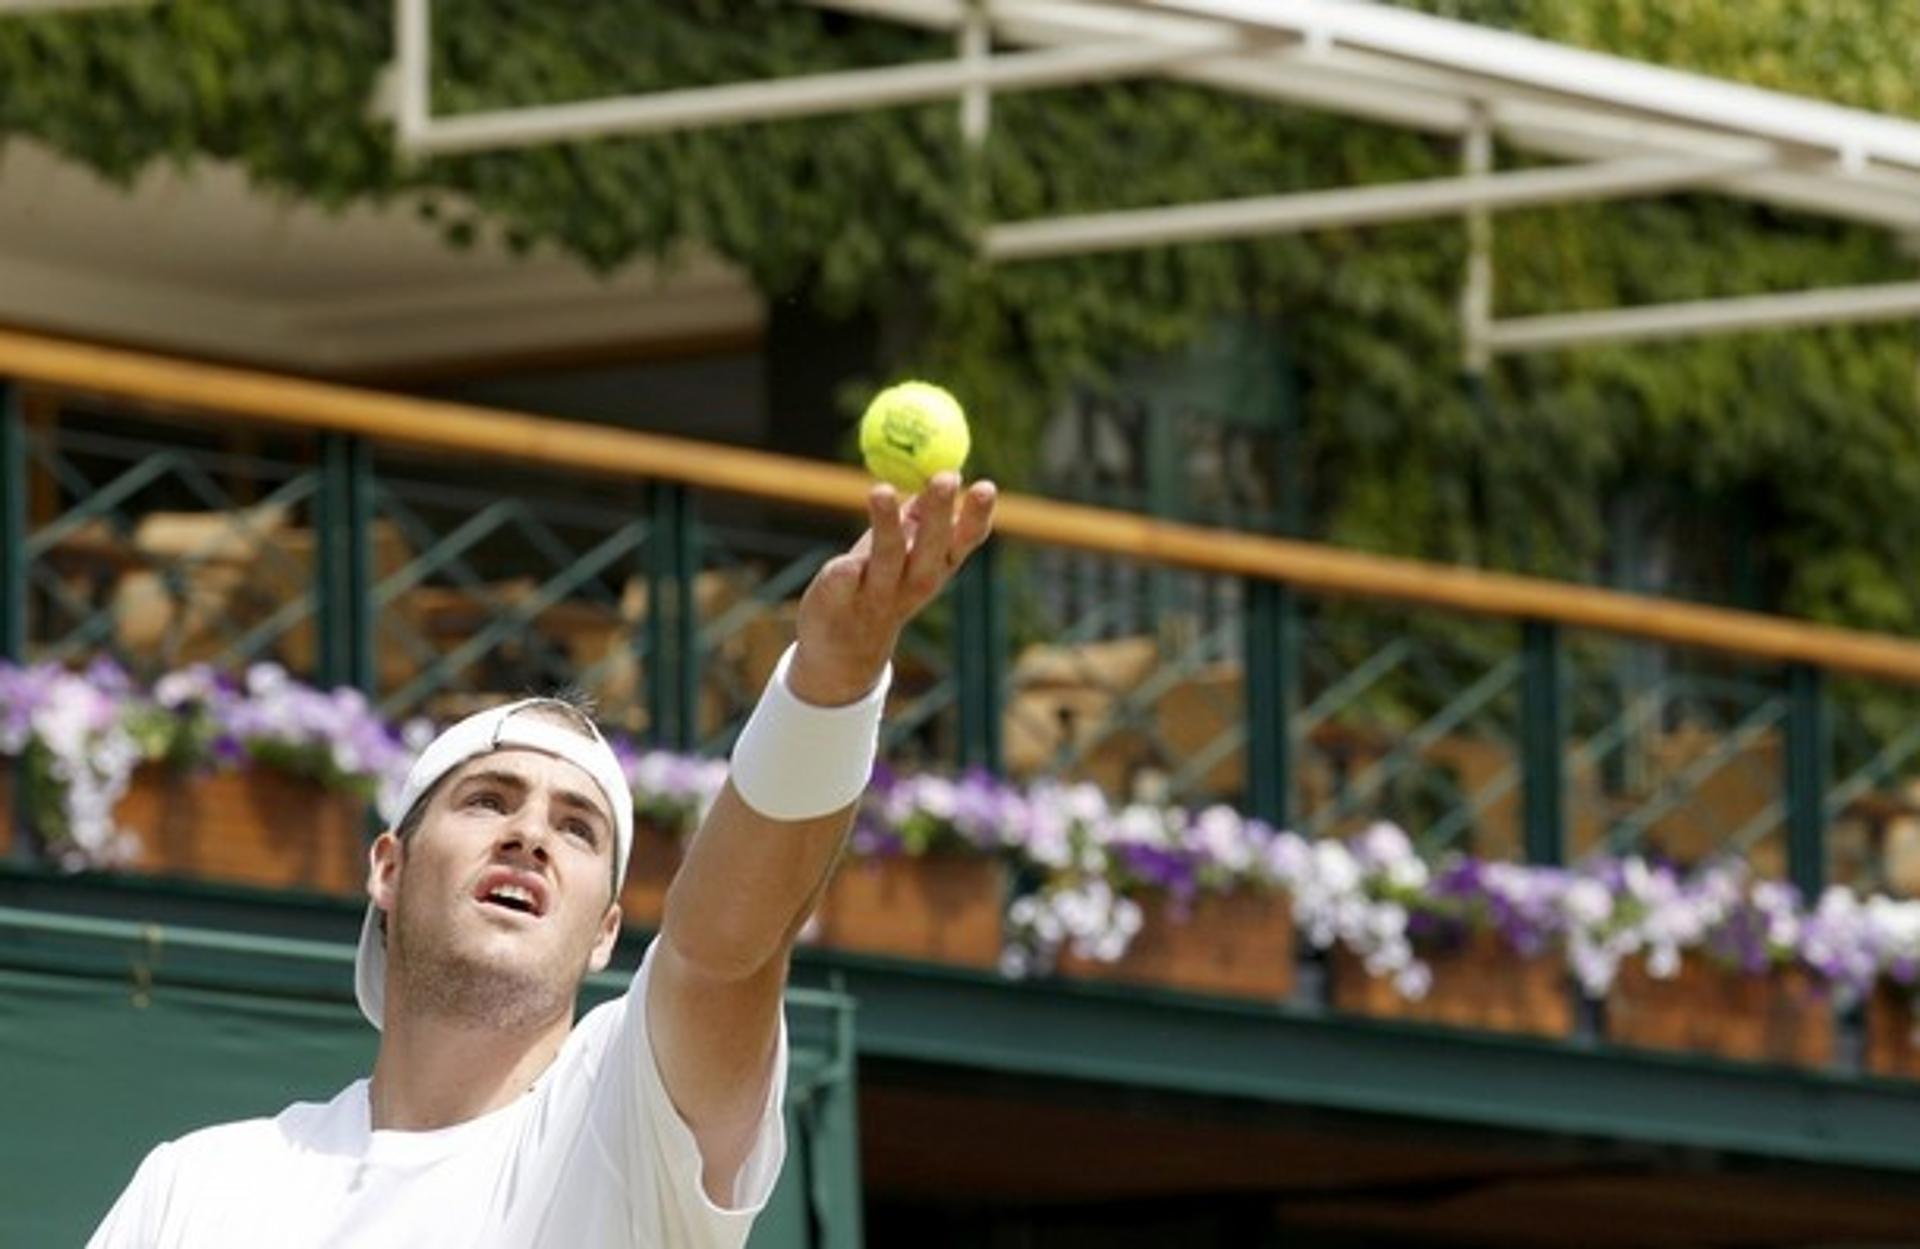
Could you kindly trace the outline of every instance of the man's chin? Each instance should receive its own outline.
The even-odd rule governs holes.
[[[433,1015],[506,1028],[518,1028],[541,1024],[572,1012],[573,990],[553,969],[513,949],[502,950],[492,943],[477,943],[479,947],[453,951],[408,975],[408,998]]]

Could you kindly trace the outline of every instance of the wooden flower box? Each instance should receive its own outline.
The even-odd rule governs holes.
[[[1465,932],[1459,941],[1417,943],[1416,952],[1433,974],[1429,992],[1418,1000],[1399,993],[1391,977],[1370,975],[1361,958],[1338,946],[1332,956],[1332,1002],[1337,1009],[1378,1018],[1416,1021],[1470,1029],[1555,1038],[1571,1037],[1576,1025],[1575,1011],[1563,960],[1554,951],[1524,956],[1492,931],[1475,929]]]
[[[138,768],[128,792],[116,809],[116,820],[138,838],[139,848],[131,870],[277,888],[298,888],[337,894],[357,894],[363,890],[366,870],[365,803],[356,796],[265,766],[207,773],[179,773],[155,764]]]
[[[1867,1000],[1865,1014],[1865,1069],[1872,1074],[1910,1079],[1920,1079],[1920,1036],[1916,1036],[1916,1026],[1920,1024],[1913,1007],[1913,988],[1883,980]]]
[[[1803,968],[1782,968],[1754,976],[1698,957],[1687,957],[1675,977],[1664,980],[1653,978],[1638,959],[1624,964],[1605,1005],[1607,1039],[1625,1045],[1700,1053],[1738,1060],[1825,1067],[1833,1053],[1835,1031],[1830,999]]]
[[[11,766],[4,761],[0,761],[0,862],[13,857],[15,836],[14,803]]]
[[[622,886],[620,900],[623,926],[657,930],[663,917],[666,894],[682,858],[682,840],[679,833],[639,820],[634,826],[634,837],[627,874]]]
[[[816,911],[814,926],[816,944],[842,950],[986,969],[998,966],[1002,945],[1002,921],[1006,891],[1005,869],[997,860],[972,856],[938,854],[845,859],[838,867]]]
[[[1269,1000],[1287,999],[1294,987],[1295,933],[1290,906],[1285,896],[1250,894],[1202,895],[1184,910],[1164,895],[1142,900],[1144,922],[1122,958],[1112,963],[1076,955],[1069,949],[1061,953],[1057,971],[1068,977],[1161,987],[1203,994]]]

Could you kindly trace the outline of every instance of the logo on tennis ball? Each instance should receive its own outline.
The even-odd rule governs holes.
[[[860,447],[867,466],[876,477],[908,493],[920,491],[937,472],[961,469],[970,448],[970,437],[964,413],[958,401],[940,386],[918,381],[901,383],[883,390],[869,405],[860,424]]]
[[[889,447],[910,459],[916,459],[932,439],[932,429],[924,414],[916,410],[893,407],[882,413],[881,438]]]

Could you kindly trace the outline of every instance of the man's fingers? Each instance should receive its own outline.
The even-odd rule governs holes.
[[[815,575],[812,593],[816,593],[829,605],[838,606],[851,601],[859,588],[863,569],[869,560],[850,551],[826,562]]]
[[[904,580],[909,593],[916,595],[930,594],[949,570],[948,554],[953,540],[955,498],[959,488],[958,474],[942,471],[934,476],[917,500],[918,526],[907,554]]]
[[[875,486],[870,493],[868,501],[870,522],[868,533],[863,540],[869,546],[865,552],[856,547],[856,553],[867,555],[867,561],[863,579],[866,585],[890,588],[898,583],[906,557],[907,539],[898,495],[892,487],[883,483]]]
[[[982,545],[990,533],[997,499],[997,487],[990,481],[979,481],[968,488],[962,497],[959,516],[955,528],[949,563],[957,566]]]

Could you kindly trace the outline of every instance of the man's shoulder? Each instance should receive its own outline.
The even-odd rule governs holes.
[[[187,1164],[239,1154],[252,1154],[270,1143],[277,1135],[275,1118],[260,1117],[226,1122],[201,1127],[168,1142],[167,1149],[178,1163]]]
[[[329,1102],[294,1102],[275,1115],[223,1122],[196,1129],[170,1142],[167,1148],[178,1166],[196,1167],[237,1158],[258,1159],[267,1153],[320,1147],[356,1129],[355,1100],[364,1081],[350,1085]]]

